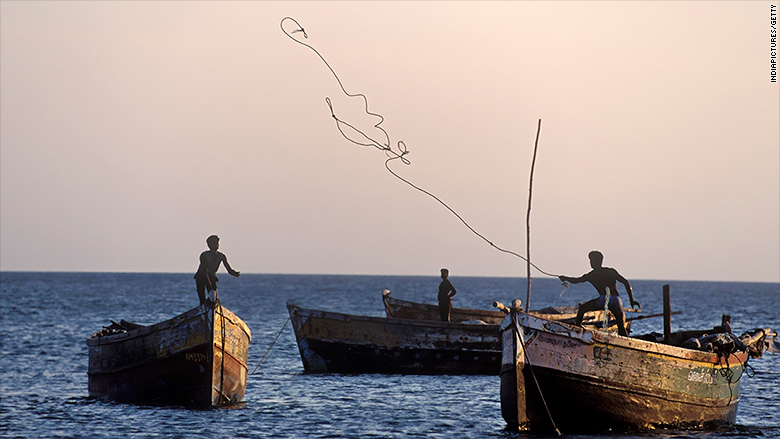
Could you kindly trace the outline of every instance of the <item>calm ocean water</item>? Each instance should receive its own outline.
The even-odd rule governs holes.
[[[249,377],[245,404],[239,408],[198,411],[172,407],[155,407],[96,402],[87,397],[88,354],[85,339],[113,319],[149,324],[173,317],[197,305],[192,274],[39,273],[4,273],[0,273],[0,317],[0,436],[10,438],[266,438],[515,438],[529,435],[506,431],[500,414],[499,377],[351,375],[304,375],[292,328],[289,323],[257,372]],[[253,336],[249,352],[250,373],[257,365],[288,318],[285,301],[295,298],[301,307],[383,317],[381,291],[389,288],[395,297],[435,303],[439,277],[369,276],[263,275],[244,274],[238,279],[221,275],[220,300],[248,324]],[[662,284],[671,284],[672,308],[684,312],[673,317],[673,330],[709,327],[720,323],[721,313],[731,314],[735,334],[761,327],[780,329],[780,283],[753,283],[631,281],[645,314],[661,312]],[[566,436],[571,437],[643,437],[700,438],[741,437],[780,438],[780,352],[766,354],[760,359],[751,360],[755,375],[744,377],[736,427],[713,432],[685,431],[659,431],[630,435]],[[458,292],[454,306],[489,309],[493,300],[507,303],[516,298],[526,299],[524,278],[464,278],[450,277]],[[576,304],[596,295],[589,285],[575,285],[563,293],[559,281],[551,279],[534,279],[531,308]],[[635,321],[633,333],[662,332],[662,318]]]

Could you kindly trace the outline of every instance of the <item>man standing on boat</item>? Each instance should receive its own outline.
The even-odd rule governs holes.
[[[615,317],[617,322],[619,335],[628,336],[625,327],[625,318],[622,301],[617,290],[617,281],[623,284],[629,297],[632,308],[642,306],[634,300],[632,289],[628,281],[613,268],[602,267],[603,259],[602,253],[598,251],[591,251],[588,256],[592,270],[580,277],[576,278],[564,276],[559,276],[560,281],[575,283],[589,282],[598,290],[599,297],[584,303],[580,304],[575,324],[581,325],[585,312],[604,310],[606,300],[609,295],[608,309]]]
[[[200,254],[200,264],[194,277],[196,281],[196,287],[201,305],[208,302],[213,303],[212,299],[206,297],[206,291],[214,291],[213,301],[217,300],[217,284],[218,280],[216,273],[220,266],[223,263],[229,274],[236,277],[240,277],[240,272],[233,270],[227,260],[226,255],[218,251],[219,245],[219,237],[216,235],[211,235],[206,240],[209,250]]]
[[[451,297],[455,295],[456,291],[452,284],[448,279],[449,270],[445,268],[441,268],[441,275],[442,281],[439,286],[438,300],[439,304],[439,312],[441,320],[446,322],[450,322],[450,316],[452,308],[452,304]]]

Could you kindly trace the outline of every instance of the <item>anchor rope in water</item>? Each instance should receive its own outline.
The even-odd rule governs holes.
[[[252,375],[254,375],[257,370],[263,362],[275,344],[282,332],[286,326],[286,324],[290,321],[290,317],[288,317],[280,330],[262,358],[251,374]]]
[[[382,143],[368,135],[353,125],[339,118],[334,111],[332,102],[328,96],[325,100],[331,112],[331,116],[336,122],[337,128],[344,138],[359,146],[372,147],[384,152],[389,157],[384,164],[390,174],[415,189],[429,196],[438,202],[453,214],[457,218],[474,234],[483,240],[496,250],[519,258],[527,262],[542,274],[552,277],[559,277],[557,275],[546,272],[523,256],[516,252],[499,247],[475,229],[459,214],[439,197],[407,180],[391,169],[390,162],[397,160],[408,166],[412,163],[406,156],[409,152],[404,142],[400,140],[396,144],[397,151],[391,146],[389,133],[380,126],[384,121],[384,116],[370,111],[367,97],[361,93],[352,94],[347,91],[338,75],[318,50],[311,45],[293,37],[294,33],[301,33],[305,39],[309,37],[303,27],[293,17],[284,17],[280,23],[280,28],[289,38],[313,51],[323,62],[335,78],[344,94],[349,97],[362,98],[364,105],[364,112],[380,120],[373,126],[380,131],[386,140]],[[359,141],[352,138],[343,130],[345,126],[364,138]],[[288,33],[283,24],[288,20],[294,23],[296,28]]]

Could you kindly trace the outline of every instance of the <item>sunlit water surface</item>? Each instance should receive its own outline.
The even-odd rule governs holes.
[[[540,437],[506,430],[500,412],[499,381],[498,376],[305,375],[291,327],[288,323],[257,372],[249,377],[245,403],[239,408],[198,411],[175,407],[157,407],[98,402],[87,397],[88,351],[84,340],[112,319],[148,324],[168,319],[197,305],[192,274],[30,273],[0,273],[1,300],[0,305],[0,436],[11,438],[193,438],[327,438],[495,438]],[[398,298],[435,303],[438,277],[369,276],[242,275],[238,280],[225,275],[220,283],[220,300],[247,323],[253,336],[249,351],[250,372],[254,370],[287,320],[286,300],[295,299],[301,307],[383,317],[381,292],[388,288]],[[673,330],[707,328],[720,323],[721,313],[731,314],[735,334],[761,327],[780,329],[780,283],[667,282],[635,280],[632,285],[645,313],[661,312],[662,284],[671,284],[673,309],[683,311],[673,319]],[[763,358],[749,361],[755,375],[743,378],[736,427],[715,431],[657,431],[630,435],[608,432],[598,435],[566,437],[780,438],[780,353],[766,353]],[[493,301],[509,303],[516,298],[526,299],[526,281],[516,278],[452,278],[457,290],[454,306],[489,309]],[[531,308],[574,304],[592,298],[595,293],[589,285],[576,285],[563,293],[559,281],[552,279],[534,279]],[[661,318],[636,321],[632,333],[662,332]]]

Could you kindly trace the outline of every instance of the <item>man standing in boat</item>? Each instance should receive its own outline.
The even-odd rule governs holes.
[[[206,297],[206,291],[210,292],[214,291],[213,301],[217,299],[217,284],[218,280],[216,273],[223,263],[229,274],[236,277],[240,277],[240,272],[233,270],[227,260],[226,255],[218,251],[219,245],[219,237],[216,235],[211,235],[206,240],[209,250],[200,254],[200,264],[194,277],[196,281],[196,287],[201,305],[209,302],[213,303],[212,299]]]
[[[608,310],[615,316],[617,322],[619,335],[628,336],[625,327],[625,318],[622,301],[617,290],[617,282],[623,283],[633,308],[642,306],[634,300],[632,289],[628,281],[613,268],[602,267],[603,259],[602,253],[598,251],[591,251],[588,256],[592,270],[580,277],[576,278],[564,276],[559,276],[560,281],[575,283],[589,282],[595,287],[599,294],[598,298],[580,304],[575,324],[581,325],[585,312],[603,310],[609,294]]]
[[[456,291],[452,284],[448,279],[449,270],[445,268],[441,268],[441,275],[442,281],[439,286],[438,298],[439,306],[439,312],[441,320],[446,322],[450,322],[450,316],[452,308],[452,304],[451,297],[455,295]]]

